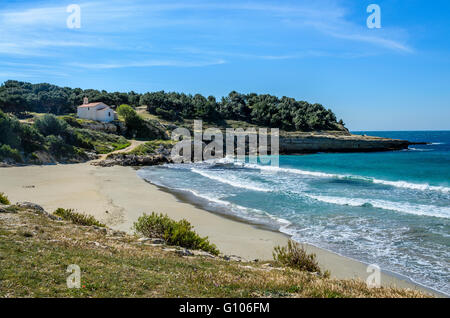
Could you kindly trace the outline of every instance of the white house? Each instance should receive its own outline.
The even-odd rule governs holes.
[[[78,106],[77,111],[77,117],[87,119],[104,122],[110,122],[117,119],[117,113],[114,111],[107,105],[101,102],[91,103],[88,102],[88,98],[85,97],[84,100],[83,105]]]

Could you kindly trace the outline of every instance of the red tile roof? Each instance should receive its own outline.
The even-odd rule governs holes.
[[[100,102],[96,102],[94,103],[84,104],[77,107],[84,107],[82,108],[87,107],[94,107],[100,104],[103,104]]]

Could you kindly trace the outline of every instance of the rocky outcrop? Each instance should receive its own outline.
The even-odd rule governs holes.
[[[125,132],[126,130],[125,124],[119,121],[116,121],[112,123],[106,123],[94,121],[83,120],[80,123],[81,128],[88,129],[105,132],[105,133],[118,134]]]
[[[107,167],[118,165],[123,166],[147,166],[158,165],[171,162],[169,157],[161,154],[151,155],[145,155],[123,154],[115,154],[107,157],[107,159],[92,163],[93,165]]]
[[[285,136],[280,136],[280,153],[283,154],[309,153],[326,152],[337,152],[341,153],[346,152],[366,152],[387,151],[407,149],[412,143],[406,140],[402,140],[356,135],[347,135],[307,134],[292,134]]]
[[[280,131],[279,142],[279,150],[280,154],[307,154],[321,152],[332,152],[336,153],[389,151],[407,149],[409,145],[416,144],[425,144],[423,143],[414,143],[404,140],[377,137],[362,135],[353,135],[346,131],[300,132],[288,132]],[[248,145],[249,138],[247,132],[235,134],[238,136],[246,135],[246,154],[249,150]],[[268,135],[267,142],[270,150],[271,139]],[[226,144],[225,135],[224,133],[224,145]],[[235,139],[235,148],[237,147],[236,143],[237,139]]]

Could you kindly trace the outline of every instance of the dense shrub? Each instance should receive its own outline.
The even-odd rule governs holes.
[[[11,148],[9,145],[4,144],[0,146],[0,160],[10,159],[15,161],[16,162],[22,162],[23,160],[18,150],[16,149]]]
[[[22,151],[26,154],[30,153],[36,150],[42,149],[43,137],[33,126],[21,123],[12,115],[7,115],[0,110],[0,160],[11,159],[17,162],[22,162],[22,157],[20,152]]]
[[[72,127],[78,128],[82,128],[82,126],[75,117],[69,116],[71,115],[65,115],[67,116],[62,116],[61,119],[63,120]]]
[[[215,255],[219,255],[219,252],[215,245],[210,243],[207,237],[200,237],[197,233],[192,230],[193,226],[186,220],[175,221],[171,219],[166,215],[160,214],[159,215],[153,212],[150,216],[145,214],[139,218],[138,221],[134,223],[134,228],[137,233],[147,237],[155,237],[162,238],[167,241],[169,245],[174,245],[192,249],[200,249]]]
[[[164,137],[165,133],[158,128],[153,126],[152,123],[144,119],[140,116],[137,113],[131,106],[123,104],[117,108],[117,113],[124,119],[127,130],[127,135],[136,138],[155,139]]]
[[[13,116],[8,115],[4,113],[0,110],[0,144],[5,144],[11,146],[11,148],[19,148],[21,145],[21,140],[19,135],[20,129],[20,122]]]
[[[82,129],[76,129],[70,128],[66,131],[65,136],[65,142],[76,147],[85,148],[83,149],[91,150],[95,148],[93,141],[87,138],[81,133]]]
[[[169,120],[176,120],[177,118],[177,116],[174,110],[165,110],[158,107],[157,109],[156,107],[154,114],[158,115],[159,116],[164,119]]]
[[[4,83],[0,86],[0,107],[3,111],[17,113],[28,111],[43,113],[63,114],[76,113],[76,107],[82,104],[84,97],[88,97],[90,101],[102,102],[108,105],[130,104],[138,107],[140,95],[133,92],[125,93],[115,92],[109,93],[105,91],[100,91],[92,89],[83,90],[79,88],[60,87],[46,83],[33,84],[25,82],[9,80]]]
[[[74,113],[77,106],[82,104],[83,97],[88,97],[90,101],[102,102],[109,105],[119,105],[126,104],[134,106],[146,105],[150,113],[155,114],[169,120],[188,119],[201,119],[220,124],[223,119],[238,120],[262,126],[279,128],[285,130],[344,130],[343,121],[337,121],[334,113],[320,104],[313,104],[287,97],[279,97],[267,94],[244,94],[233,91],[219,101],[213,96],[206,97],[199,94],[194,95],[174,92],[151,92],[143,94],[137,94],[133,91],[126,93],[100,91],[92,89],[83,90],[78,88],[59,87],[45,83],[36,84],[14,81],[6,81],[0,88],[0,108],[7,112],[19,113],[25,111],[31,111],[43,113],[63,114]]]
[[[0,192],[0,204],[7,205],[11,204],[10,203],[9,199],[8,198],[4,193]]]
[[[333,112],[319,104],[313,104],[303,101],[298,101],[293,98],[285,97],[280,98],[267,94],[243,94],[233,91],[219,102],[212,95],[207,98],[199,94],[193,96],[180,93],[159,91],[142,95],[140,103],[146,105],[149,112],[165,119],[172,120],[183,118],[193,119],[198,118],[220,124],[225,119],[243,121],[262,126],[278,128],[289,131],[296,130],[310,131],[315,130],[345,130],[342,120],[338,123]]]
[[[59,135],[60,136],[65,134],[68,128],[68,124],[63,120],[56,117],[55,115],[51,114],[45,114],[45,115],[37,119],[35,123],[35,127],[39,130],[39,132],[45,136],[53,135],[57,136]]]
[[[92,130],[88,129],[74,129],[78,139],[74,145],[87,149],[95,149],[99,153],[108,153],[112,151],[122,149],[127,147],[131,144],[122,136],[113,134],[109,134],[99,131]]]
[[[75,224],[87,226],[94,226],[105,227],[105,225],[96,220],[93,216],[89,216],[84,214],[78,213],[71,209],[67,209],[59,208],[54,212],[55,215],[60,217],[65,220],[70,221]]]
[[[321,270],[316,259],[316,254],[308,254],[303,246],[289,239],[287,246],[283,247],[278,246],[274,248],[273,256],[275,261],[276,261],[283,265],[304,271],[321,273]]]
[[[19,132],[18,134],[21,141],[21,144],[23,149],[25,153],[31,153],[37,150],[39,150],[43,149],[43,146],[44,138],[39,132],[36,127],[26,124],[21,124],[20,127]]]
[[[59,157],[67,155],[72,154],[74,151],[73,147],[65,143],[63,139],[59,136],[58,136],[51,135],[46,138],[46,143],[47,141],[49,151],[56,156]]]
[[[148,155],[155,154],[158,149],[162,149],[168,151],[170,151],[175,143],[177,143],[171,140],[154,140],[147,142],[138,146],[129,153],[143,156]]]
[[[37,119],[33,125],[28,123],[22,123],[13,114],[6,114],[0,110],[0,161],[12,161],[20,163],[30,161],[39,162],[39,158],[35,155],[37,150],[47,152],[57,160],[69,160],[73,159],[77,161],[90,159],[86,151],[93,150],[98,153],[106,153],[127,147],[130,143],[122,136],[102,132],[88,129],[75,128],[67,124],[67,121],[59,118],[51,114],[47,114]]]

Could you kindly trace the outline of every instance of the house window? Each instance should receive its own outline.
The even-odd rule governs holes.
[[[108,117],[112,116],[111,115],[109,111],[108,113]]]

